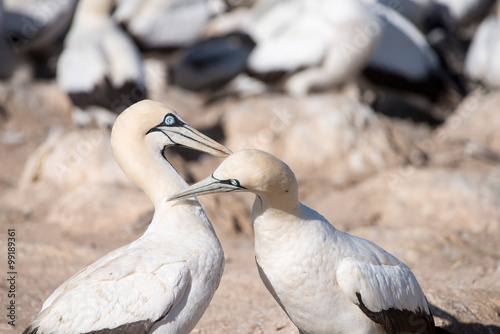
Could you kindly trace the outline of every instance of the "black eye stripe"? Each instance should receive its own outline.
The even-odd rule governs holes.
[[[177,116],[171,113],[167,113],[169,114],[166,114],[163,121],[163,125],[170,127],[180,127],[184,126],[184,124],[183,122],[179,120]]]
[[[215,178],[212,174],[212,178],[214,178],[218,182],[222,184],[225,184],[232,185],[232,186],[244,189],[246,189],[245,187],[241,186],[240,181],[236,179],[232,179],[222,180]]]

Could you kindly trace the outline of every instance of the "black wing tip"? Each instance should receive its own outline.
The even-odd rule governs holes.
[[[140,334],[144,333],[144,334],[148,333],[155,323],[150,320],[142,320],[144,321],[139,321],[131,323],[124,324],[114,328],[108,328],[92,331],[85,334],[128,334],[135,333]]]
[[[23,331],[23,334],[42,334],[38,332],[38,327],[33,328],[33,325],[31,325]]]
[[[121,325],[115,328],[108,328],[92,331],[85,334],[129,334],[133,333],[136,334],[148,333],[155,323],[150,320],[143,320],[145,321],[140,321]],[[33,325],[30,326],[24,330],[23,334],[44,334],[40,332],[38,327],[33,328]]]
[[[358,306],[370,319],[383,327],[387,334],[408,333],[431,334],[435,334],[436,330],[432,314],[419,309],[412,311],[404,309],[389,308],[389,309],[378,312],[373,312],[366,307],[363,302],[360,293],[356,291],[356,296],[358,300]]]

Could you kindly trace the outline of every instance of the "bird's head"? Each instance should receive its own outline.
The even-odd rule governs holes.
[[[264,200],[275,201],[280,201],[289,197],[296,202],[298,189],[297,181],[293,172],[283,161],[268,153],[260,150],[251,149],[237,152],[231,155],[223,161],[219,167],[207,178],[177,193],[169,198],[169,200],[182,199],[193,197],[204,194],[223,192],[247,191],[255,194]]]
[[[111,140],[114,152],[119,150],[118,146],[130,148],[132,146],[125,143],[147,142],[147,146],[152,147],[160,151],[169,146],[182,146],[207,153],[212,155],[226,157],[232,152],[224,146],[206,136],[190,126],[176,111],[158,102],[148,100],[144,100],[134,104],[120,114],[116,120],[113,127]]]

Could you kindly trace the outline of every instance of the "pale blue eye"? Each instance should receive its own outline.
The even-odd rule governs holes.
[[[174,125],[176,121],[175,117],[172,115],[167,115],[164,120],[164,123],[168,126]]]
[[[236,187],[240,185],[239,181],[235,179],[230,179],[230,183],[234,186],[236,186]]]

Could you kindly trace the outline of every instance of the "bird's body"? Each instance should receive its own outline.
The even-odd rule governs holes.
[[[370,56],[365,73],[368,78],[383,85],[393,86],[403,90],[409,90],[430,96],[430,100],[435,100],[442,89],[444,85],[438,56],[426,41],[424,36],[415,26],[396,11],[388,7],[375,3],[368,7],[377,14],[382,28],[380,42]]]
[[[17,54],[29,58],[36,66],[36,75],[51,78],[55,75],[55,61],[62,50],[64,37],[70,26],[78,0],[59,0],[55,3],[39,0],[29,0],[25,1],[7,0],[5,3],[6,10],[5,25],[6,37],[8,38],[10,46]]]
[[[351,333],[434,333],[434,322],[425,297],[415,277],[405,264],[370,241],[338,231],[320,214],[300,203],[298,199],[298,184],[292,171],[282,161],[267,153],[256,150],[243,150],[228,157],[210,177],[182,191],[169,199],[176,199],[216,192],[250,191],[256,194],[252,215],[255,237],[255,256],[260,275],[265,285],[302,334]]]
[[[234,32],[226,35],[213,37],[207,39],[193,45],[183,51],[180,61],[172,69],[169,78],[171,82],[176,84],[183,88],[195,91],[208,90],[214,91],[222,87],[238,75],[245,70],[248,56],[255,45],[252,39],[247,34]]]
[[[467,54],[464,71],[470,79],[481,82],[485,85],[491,87],[500,87],[500,34],[498,33],[500,30],[500,1],[497,1],[496,13],[488,16],[479,26],[475,34]]]
[[[376,34],[368,33],[368,27],[374,23],[375,19],[360,1],[317,0],[313,1],[295,0],[266,0],[258,3],[250,14],[246,24],[248,32],[257,43],[248,60],[248,67],[252,74],[263,78],[276,76],[276,73],[290,75],[285,84],[286,91],[293,96],[303,96],[315,89],[324,89],[339,86],[355,79],[363,67],[378,39]]]
[[[387,305],[393,305],[387,312],[397,313],[398,309],[406,306],[415,309],[422,308],[415,314],[426,321],[417,323],[427,325],[429,320],[424,317],[425,312],[429,313],[425,299],[415,278],[407,266],[390,254],[371,242],[336,230],[323,216],[303,205],[299,205],[294,213],[289,213],[273,209],[262,210],[258,201],[253,210],[255,241],[255,255],[260,275],[265,285],[302,333],[384,333],[383,328],[366,315],[358,305],[356,293],[359,290],[363,303],[375,313],[382,312]],[[408,288],[407,293],[399,296],[386,295],[385,291],[401,291]],[[414,305],[407,304],[420,294],[421,298],[414,301]],[[408,324],[407,320],[401,324],[400,330],[408,329],[403,326]],[[377,275],[383,276],[383,280],[377,281]],[[286,221],[286,224],[276,224],[280,221]]]
[[[216,12],[208,0],[119,0],[117,9],[114,15],[117,21],[124,26],[129,33],[143,49],[171,49],[189,45],[194,42],[200,37],[203,27]]]
[[[367,6],[377,16],[380,26],[380,38],[379,42],[371,54],[363,71],[363,76],[375,90],[382,92],[380,100],[375,101],[374,108],[378,111],[383,113],[435,124],[443,122],[445,115],[433,112],[432,104],[447,100],[451,90],[461,95],[466,95],[466,89],[464,81],[452,71],[446,62],[427,41],[424,35],[407,19],[396,10],[378,3],[373,3]],[[395,97],[396,106],[391,101],[390,96]]]
[[[115,116],[109,115],[110,121],[104,119],[103,123],[112,123],[114,117],[130,105],[141,100],[146,97],[146,89],[141,56],[133,42],[110,17],[113,4],[111,0],[82,0],[77,6],[74,20],[65,41],[65,46],[57,65],[57,82],[60,88],[68,94],[76,108],[74,116],[79,118],[75,121],[84,125],[90,121],[82,111],[90,112],[95,111],[112,111]],[[98,114],[96,118],[99,122]]]
[[[220,281],[224,264],[222,249],[201,207],[190,204],[166,208],[165,212],[157,211],[146,233],[136,241],[110,253],[76,274],[57,289],[45,302],[35,325],[39,329],[33,333],[50,333],[53,328],[44,326],[59,322],[58,332],[67,333],[76,331],[88,332],[107,329],[110,333],[120,327],[134,328],[136,333],[189,333],[201,317],[208,305]],[[201,230],[199,225],[200,221],[205,224]],[[179,217],[185,218],[180,223]]]
[[[147,193],[155,205],[155,213],[152,221],[146,232],[137,240],[108,254],[74,275],[61,285],[45,302],[40,313],[25,333],[125,333],[190,333],[203,314],[220,282],[224,265],[223,251],[212,226],[198,202],[190,200],[175,204],[165,202],[168,196],[186,187],[186,183],[164,157],[162,153],[164,147],[179,144],[216,154],[223,155],[229,152],[223,146],[208,139],[191,128],[174,112],[158,103],[143,101],[126,110],[116,121],[112,134],[112,146],[117,160],[128,176]],[[155,107],[154,117],[148,116],[148,111]],[[167,113],[164,123],[160,123],[162,118],[161,113]],[[175,121],[168,125],[167,116]]]

